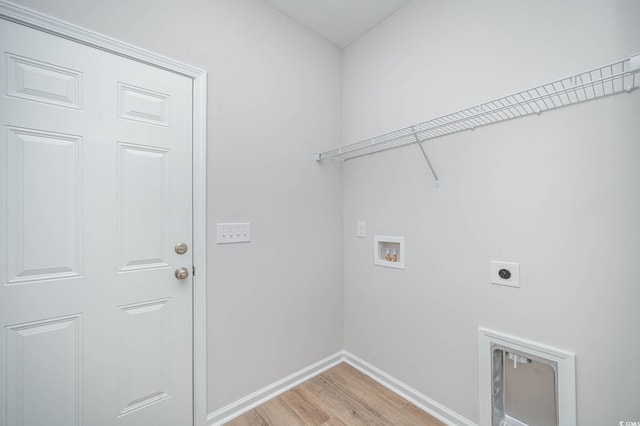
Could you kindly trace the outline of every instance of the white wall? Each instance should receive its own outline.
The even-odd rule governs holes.
[[[444,138],[425,144],[443,185],[437,188],[417,147],[413,146],[347,162],[343,169],[345,348],[476,423],[478,419],[477,326],[483,326],[577,353],[578,424],[599,426],[640,419],[640,374],[638,333],[640,290],[640,166],[640,92],[634,92]],[[633,0],[513,2],[509,0],[471,1],[415,0],[343,51],[343,141],[347,143],[368,138],[640,52],[640,2]],[[373,234],[406,236],[406,271],[373,266]],[[491,259],[521,262],[521,290],[488,284]],[[367,221],[367,239],[355,237],[357,220]]]
[[[208,195],[209,242],[208,247],[208,355],[209,413],[220,407],[342,349],[341,166],[318,164],[312,159],[314,150],[328,149],[340,143],[341,91],[340,50],[258,0],[136,0],[85,1],[77,0],[19,0],[20,4],[207,70],[209,74]],[[215,245],[215,222],[251,221],[253,241],[249,244],[220,246]]]

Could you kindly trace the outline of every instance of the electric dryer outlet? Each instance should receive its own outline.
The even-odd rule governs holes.
[[[519,263],[496,261],[491,261],[491,284],[515,287],[520,287],[520,282]]]

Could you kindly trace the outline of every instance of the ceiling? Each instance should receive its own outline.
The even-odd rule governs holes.
[[[264,1],[340,47],[346,46],[410,1],[411,0],[264,0]]]

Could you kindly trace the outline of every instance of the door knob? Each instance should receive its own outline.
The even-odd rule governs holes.
[[[175,274],[176,278],[182,280],[186,279],[189,275],[189,273],[188,269],[184,267],[179,267],[181,268],[176,269]]]

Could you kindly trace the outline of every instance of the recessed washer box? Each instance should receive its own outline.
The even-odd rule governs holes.
[[[404,237],[386,236],[382,236],[376,235],[374,238],[374,263],[379,266],[401,269],[405,269],[405,260]]]

